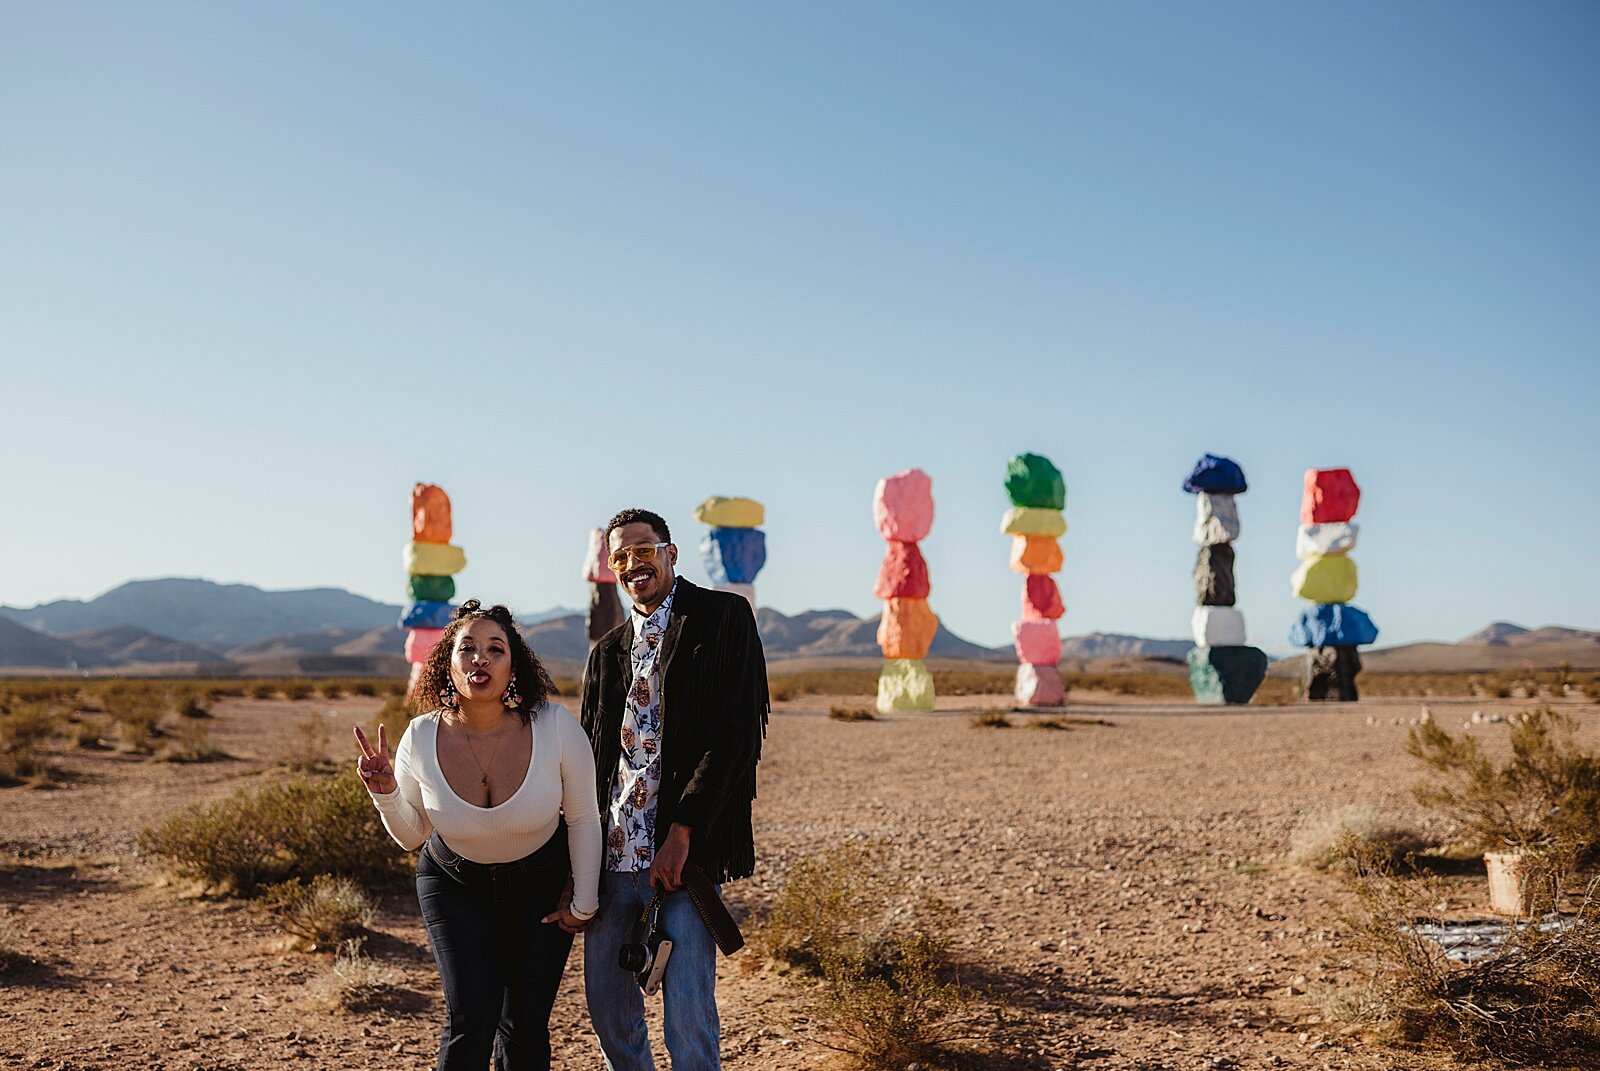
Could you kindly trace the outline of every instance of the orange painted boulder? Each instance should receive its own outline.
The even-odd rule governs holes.
[[[922,659],[926,656],[938,627],[938,619],[925,599],[894,598],[887,601],[877,632],[877,640],[886,659]]]
[[[412,489],[413,541],[429,543],[449,543],[453,534],[451,504],[448,495],[438,486],[426,483],[416,483]]]
[[[1063,552],[1059,540],[1053,537],[1040,535],[1018,535],[1013,537],[1013,542],[1010,563],[1012,570],[1019,573],[1039,575],[1059,573],[1063,566]]]

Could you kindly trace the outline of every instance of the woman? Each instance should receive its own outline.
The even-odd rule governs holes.
[[[492,1053],[500,1071],[550,1068],[549,1017],[572,942],[597,912],[601,841],[592,752],[587,737],[569,710],[549,698],[555,688],[504,606],[461,605],[424,667],[411,702],[424,712],[410,723],[390,759],[386,732],[381,726],[375,749],[358,726],[359,771],[392,837],[407,851],[420,847],[416,883],[419,903],[442,979],[447,1009],[437,1064],[439,1071],[485,1071]],[[563,893],[572,879],[570,902]]]

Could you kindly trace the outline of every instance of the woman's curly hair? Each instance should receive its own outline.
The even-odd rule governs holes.
[[[478,599],[470,599],[461,604],[423,665],[418,681],[409,698],[409,703],[418,714],[440,709],[439,693],[451,682],[450,667],[456,638],[459,632],[474,620],[487,619],[501,626],[507,638],[513,673],[520,699],[516,711],[524,723],[529,723],[556,690],[553,680],[521,634],[509,608],[498,604],[484,609]]]

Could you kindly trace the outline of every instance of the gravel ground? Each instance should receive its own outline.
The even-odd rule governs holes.
[[[756,814],[761,873],[726,890],[736,911],[759,911],[793,859],[857,838],[884,840],[892,866],[916,893],[933,893],[954,908],[954,949],[964,980],[1003,995],[1019,1025],[988,1065],[998,1068],[1426,1068],[1455,1066],[1445,1059],[1383,1049],[1322,1021],[1316,993],[1356,979],[1339,941],[1343,886],[1337,878],[1292,867],[1285,858],[1293,829],[1304,815],[1355,802],[1412,814],[1406,787],[1418,776],[1402,746],[1417,700],[1233,710],[1075,698],[1064,728],[1031,728],[1037,716],[1011,714],[1012,728],[974,728],[967,697],[934,714],[849,723],[828,719],[829,706],[863,701],[816,696],[781,704],[772,721]],[[232,759],[194,766],[157,763],[108,751],[64,753],[64,787],[0,789],[0,924],[35,963],[0,977],[0,1067],[209,1069],[326,1066],[387,1068],[431,1066],[441,1012],[434,969],[413,899],[388,896],[367,952],[394,984],[382,1004],[359,1013],[320,1011],[311,994],[331,963],[325,954],[289,951],[271,922],[245,903],[205,899],[163,880],[130,850],[136,830],[188,803],[273,778],[302,720],[323,719],[336,730],[329,749],[340,758],[348,724],[367,721],[377,701],[226,701],[218,706],[212,737]],[[784,1071],[837,1066],[799,984],[756,963],[748,950],[721,964],[720,990],[726,1066]],[[600,1067],[585,1021],[575,955],[554,1019],[559,1068]],[[1429,700],[1432,715],[1446,726],[1527,706],[1519,701]],[[1591,747],[1600,741],[1594,707],[1574,705]],[[1460,879],[1461,910],[1481,908],[1478,880]],[[1504,727],[1486,724],[1472,730],[1498,745]]]

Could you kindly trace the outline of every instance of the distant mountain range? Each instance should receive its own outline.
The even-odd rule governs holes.
[[[28,608],[0,606],[0,668],[148,672],[161,669],[255,674],[342,673],[403,674],[403,634],[396,625],[401,608],[333,588],[270,592],[248,585],[175,578],[130,582],[92,600],[62,600]],[[1600,633],[1552,626],[1533,630],[1497,621],[1456,644],[1416,644],[1362,653],[1368,668],[1404,670],[1484,669],[1569,662],[1576,668],[1600,668]],[[845,610],[814,610],[790,616],[762,607],[756,617],[768,658],[773,662],[878,659],[877,618],[859,618]],[[581,612],[558,607],[520,620],[532,646],[559,672],[573,672],[589,651]],[[1064,660],[1181,660],[1193,644],[1188,640],[1159,640],[1119,634],[1094,633],[1063,639]],[[934,658],[1009,663],[1015,658],[1010,646],[991,648],[967,641],[940,626],[929,655]]]

